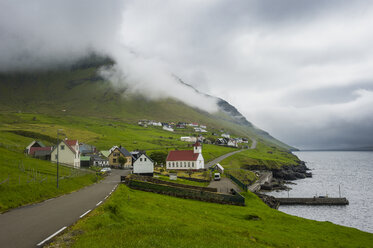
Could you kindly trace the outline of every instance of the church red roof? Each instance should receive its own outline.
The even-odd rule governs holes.
[[[167,157],[166,161],[196,161],[199,155],[199,153],[194,153],[194,151],[190,150],[183,150],[179,151],[170,151]]]

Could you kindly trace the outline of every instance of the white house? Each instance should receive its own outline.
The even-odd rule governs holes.
[[[220,172],[222,175],[224,172],[224,168],[218,163],[217,163],[214,168]]]
[[[174,132],[174,129],[169,126],[163,126],[163,130],[170,131],[170,132]]]
[[[162,126],[162,123],[160,122],[153,122],[153,126]]]
[[[193,143],[197,142],[197,138],[195,137],[186,136],[184,137],[179,138],[181,139],[181,141],[189,142],[193,142]]]
[[[154,162],[145,154],[141,154],[133,163],[133,173],[136,174],[147,175],[151,175],[152,177],[154,170]]]
[[[76,168],[80,168],[80,155],[79,144],[77,140],[68,140],[66,139],[61,141],[58,145],[58,149],[55,146],[51,154],[51,161],[53,162],[57,162],[57,151],[58,151],[59,157],[58,159],[59,163],[72,166]]]
[[[229,139],[227,143],[227,146],[234,147],[238,147],[238,145],[237,141],[233,139]]]
[[[189,123],[188,126],[193,127],[198,127],[199,126],[198,123]]]
[[[34,140],[35,141],[33,141],[26,147],[25,152],[26,154],[30,154],[31,148],[34,147],[45,147],[45,146],[42,142]]]
[[[225,138],[230,138],[230,135],[226,133],[221,134],[221,136]]]
[[[190,170],[188,169],[195,170],[204,169],[204,159],[202,155],[202,148],[200,143],[198,142],[197,142],[193,145],[194,149],[192,150],[170,151],[166,159],[166,169],[181,170]]]

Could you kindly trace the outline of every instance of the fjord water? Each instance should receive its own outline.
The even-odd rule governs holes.
[[[287,185],[292,188],[289,192],[285,191],[279,192],[272,192],[269,194],[278,197],[296,197],[307,197],[320,196],[339,197],[339,184],[341,189],[341,196],[348,199],[350,204],[346,206],[280,206],[279,210],[286,213],[297,216],[320,221],[329,221],[338,224],[353,227],[368,232],[373,233],[373,152],[347,151],[303,151],[293,153],[306,163],[308,168],[312,169],[313,177],[294,181],[297,185]]]

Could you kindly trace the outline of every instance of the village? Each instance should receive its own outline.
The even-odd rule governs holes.
[[[25,149],[25,154],[34,158],[46,160],[75,168],[102,167],[102,172],[108,172],[112,168],[130,170],[133,174],[153,176],[154,172],[169,170],[190,170],[195,171],[207,169],[202,154],[202,144],[212,144],[220,146],[247,148],[248,141],[247,138],[233,138],[223,130],[212,132],[208,132],[205,124],[179,122],[164,123],[155,121],[139,120],[138,125],[144,127],[159,127],[166,131],[174,132],[175,129],[189,129],[192,135],[188,136],[181,136],[180,141],[192,144],[194,150],[173,150],[161,159],[157,153],[149,155],[143,150],[128,151],[125,147],[119,145],[114,145],[107,150],[103,150],[99,151],[95,146],[83,143],[75,139],[70,139],[66,138],[59,140],[58,145],[52,146],[45,146],[41,141],[33,140]]]

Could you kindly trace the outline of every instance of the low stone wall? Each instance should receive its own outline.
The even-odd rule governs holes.
[[[126,180],[126,184],[131,188],[144,191],[162,194],[172,196],[188,199],[192,199],[197,200],[216,203],[225,204],[244,206],[245,204],[245,198],[235,191],[232,195],[206,191],[195,189],[183,187],[176,187],[178,186],[164,184],[165,180],[160,183],[156,183],[148,181],[141,181],[134,178],[128,177]]]
[[[158,184],[163,184],[178,187],[186,188],[204,191],[213,192],[217,192],[217,190],[216,188],[204,187],[189,185],[182,184],[166,181],[158,179],[151,177],[143,176],[132,174],[126,177],[126,181],[127,179],[127,178],[141,181],[150,182]]]

